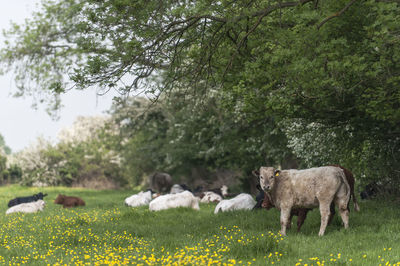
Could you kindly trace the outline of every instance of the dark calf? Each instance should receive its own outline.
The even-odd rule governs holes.
[[[67,196],[59,194],[55,200],[54,203],[63,205],[64,208],[68,208],[80,206],[85,206],[85,202],[80,198],[79,197]]]
[[[40,193],[32,195],[33,196],[22,197],[18,197],[13,199],[9,201],[8,206],[9,207],[11,207],[19,204],[24,203],[34,202],[38,200],[43,200],[44,197],[48,195],[47,194],[43,194],[41,191]]]
[[[257,184],[256,187],[258,190],[259,191],[257,195],[256,196],[256,204],[253,208],[253,210],[255,209],[266,208],[262,206],[265,196],[265,192],[264,192],[259,184]]]
[[[366,185],[365,188],[360,194],[361,199],[369,199],[377,195],[378,193],[378,186],[376,182],[373,182]]]
[[[187,185],[185,184],[180,184],[180,185],[184,191],[185,190],[192,192],[191,188]]]

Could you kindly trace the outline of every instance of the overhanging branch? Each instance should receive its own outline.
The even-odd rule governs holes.
[[[326,18],[317,26],[318,31],[325,23],[334,18],[337,17],[341,16],[345,11],[349,9],[350,6],[354,4],[357,0],[353,0],[349,2],[343,9],[338,12],[337,12]]]

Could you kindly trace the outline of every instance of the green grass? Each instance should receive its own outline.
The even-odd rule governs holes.
[[[0,264],[25,264],[33,265],[56,264],[152,264],[156,265],[167,264],[245,264],[264,265],[268,264],[291,265],[318,265],[322,264],[359,265],[400,264],[400,211],[397,202],[377,200],[361,202],[361,212],[357,213],[352,211],[350,215],[350,229],[344,230],[338,215],[327,229],[325,237],[318,237],[320,218],[318,210],[310,212],[301,232],[297,234],[295,222],[285,238],[279,235],[279,212],[275,210],[268,211],[241,211],[213,215],[215,204],[202,204],[199,211],[181,208],[158,212],[150,212],[147,207],[131,208],[124,206],[123,200],[135,191],[100,191],[59,187],[39,189],[16,186],[0,187],[0,231]],[[17,214],[5,215],[8,201],[16,196],[24,196],[31,195],[41,191],[49,194],[45,199],[47,204],[43,212],[32,214]],[[86,202],[86,206],[73,209],[64,209],[52,202],[59,193],[82,197]]]

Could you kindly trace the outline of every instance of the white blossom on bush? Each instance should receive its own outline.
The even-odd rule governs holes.
[[[8,165],[16,164],[20,166],[23,172],[22,177],[22,182],[26,184],[41,183],[49,185],[55,185],[57,182],[56,178],[58,173],[54,167],[50,167],[46,156],[45,155],[45,151],[52,147],[53,147],[53,143],[42,136],[40,136],[33,142],[27,147],[21,151],[13,154],[8,157]]]
[[[71,144],[84,142],[92,139],[96,137],[99,130],[103,128],[110,119],[108,116],[89,116],[91,117],[78,116],[71,127],[66,127],[61,130],[58,134],[58,141],[61,143],[71,143]]]
[[[339,147],[337,145],[337,138],[339,137],[336,133],[334,128],[328,127],[320,123],[312,122],[312,123],[299,119],[293,119],[282,122],[283,127],[282,128],[286,135],[288,140],[288,146],[296,157],[303,159],[301,160],[306,163],[307,167],[323,165],[327,164],[336,159],[332,157],[337,155]]]
[[[58,135],[57,143],[55,143],[42,137],[37,138],[36,141],[21,151],[12,155],[8,161],[8,165],[15,164],[21,166],[23,173],[22,180],[22,184],[39,186],[67,184],[64,182],[72,182],[80,177],[78,172],[83,169],[89,171],[95,167],[101,172],[102,167],[112,167],[119,166],[121,162],[119,154],[104,143],[107,138],[102,138],[101,134],[105,133],[110,135],[116,134],[117,130],[115,126],[111,123],[109,116],[104,116],[84,117],[82,116],[77,118],[71,127],[62,129]],[[93,167],[85,167],[82,165],[92,165]],[[77,163],[82,166],[77,167]]]

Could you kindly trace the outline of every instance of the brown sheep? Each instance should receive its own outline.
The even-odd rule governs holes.
[[[69,208],[79,206],[85,206],[85,203],[81,198],[72,196],[68,196],[60,194],[59,194],[55,200],[54,203],[63,205],[64,208]]]

